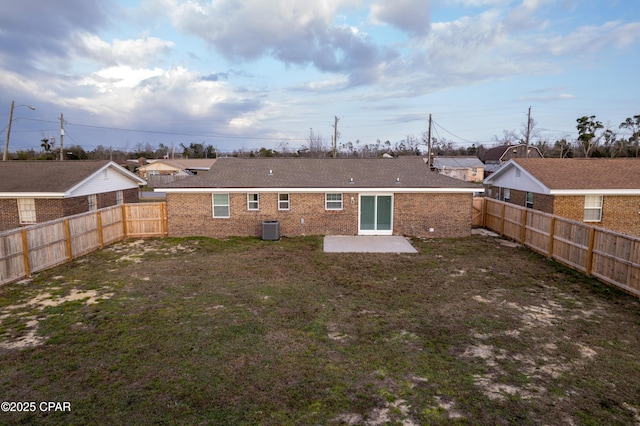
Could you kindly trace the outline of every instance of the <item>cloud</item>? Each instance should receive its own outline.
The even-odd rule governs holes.
[[[381,1],[375,4],[371,8],[371,15],[374,21],[388,24],[412,36],[423,36],[429,31],[430,7],[430,0],[396,0],[392,2],[386,1]]]
[[[4,7],[0,17],[0,27],[3,31],[0,35],[0,60],[8,67],[19,70],[23,73],[28,74],[39,68],[47,66],[47,58],[69,58],[71,54],[69,47],[73,44],[73,39],[78,32],[94,32],[107,27],[110,22],[108,12],[117,9],[113,4],[112,0],[62,0],[50,1],[24,0],[17,2],[13,2],[10,7]],[[62,65],[66,62],[62,61],[55,65]]]
[[[151,0],[156,10],[164,10],[174,26],[182,32],[196,36],[204,40],[226,58],[232,60],[251,61],[267,55],[287,64],[311,65],[324,72],[342,73],[372,67],[384,58],[385,53],[369,39],[367,35],[350,26],[334,22],[335,17],[340,9],[351,4],[352,0],[333,0],[313,2],[290,0],[278,0],[267,2],[261,0],[201,2],[192,1],[180,2],[173,0]],[[369,77],[359,76],[354,82],[370,81]]]
[[[98,63],[112,65],[128,64],[134,66],[142,66],[154,61],[161,57],[169,54],[174,46],[173,42],[167,41],[153,37],[147,37],[142,39],[130,40],[122,40],[116,39],[111,43],[107,43],[94,34],[86,33],[78,34],[78,40],[77,53],[83,57],[90,58]]]

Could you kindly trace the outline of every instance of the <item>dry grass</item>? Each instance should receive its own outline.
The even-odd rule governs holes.
[[[256,239],[179,239],[129,240],[37,276],[33,280],[0,287],[0,384],[6,401],[70,401],[71,413],[0,413],[0,423],[219,424],[356,424],[640,424],[640,304],[638,300],[499,239],[479,236],[458,240],[413,240],[419,254],[323,254],[321,238],[312,237],[263,242]]]

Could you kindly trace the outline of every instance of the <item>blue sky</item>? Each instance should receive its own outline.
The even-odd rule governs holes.
[[[334,117],[338,116],[339,143],[359,141],[361,145],[389,140],[393,144],[409,136],[420,137],[426,130],[429,113],[436,124],[433,135],[463,147],[473,143],[491,146],[504,130],[520,131],[525,127],[527,110],[530,106],[537,136],[552,142],[563,137],[576,138],[576,118],[590,114],[617,131],[619,123],[640,112],[640,8],[637,0],[349,0],[137,0],[23,0],[19,2],[0,0],[0,102],[0,126],[7,126],[10,104],[36,106],[35,112],[21,105],[15,109],[9,151],[32,148],[39,152],[42,137],[59,137],[59,117],[62,112],[65,120],[65,145],[74,144],[92,151],[97,145],[129,150],[148,144],[172,146],[194,142],[210,144],[224,152],[286,145],[292,150],[306,145],[311,128],[329,144],[333,133]],[[0,132],[3,143],[7,128]]]

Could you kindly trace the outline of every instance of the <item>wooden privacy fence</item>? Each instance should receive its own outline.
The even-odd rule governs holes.
[[[561,263],[625,290],[640,297],[640,239],[534,210],[495,200],[484,198],[484,227],[501,234]]]
[[[32,274],[69,261],[116,241],[133,237],[159,237],[167,235],[167,224],[166,203],[152,203],[126,204],[107,208],[0,233],[0,285],[23,278],[28,277]]]

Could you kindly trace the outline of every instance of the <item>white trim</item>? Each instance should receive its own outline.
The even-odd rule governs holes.
[[[247,193],[247,211],[259,211],[260,209],[260,194],[253,192],[251,193]],[[257,195],[257,199],[254,201],[255,200],[250,200],[250,195]],[[256,203],[257,207],[255,208],[251,208],[251,203]]]
[[[218,205],[215,204],[215,198],[213,193],[212,195],[211,193],[212,217],[215,219],[227,219],[231,217],[230,206],[230,194],[226,193],[224,194],[215,194],[216,195],[227,195],[227,200],[226,204],[222,204]],[[227,207],[227,215],[225,216],[216,216],[215,211],[216,206],[217,207]]]
[[[279,187],[269,188],[246,188],[236,187],[214,188],[154,188],[154,192],[175,193],[328,193],[374,193],[376,194],[384,192],[393,194],[400,193],[471,193],[484,192],[484,188],[480,186],[476,188],[383,188],[359,188],[355,187],[327,188],[283,188]]]
[[[378,193],[374,194],[368,193],[358,193],[358,235],[393,235],[394,221],[394,208],[395,198],[393,193],[385,192],[387,193]],[[380,196],[391,196],[391,217],[390,230],[361,230],[361,210],[362,202],[361,197],[364,196],[376,196],[376,211],[375,213],[377,217],[377,197]]]
[[[71,197],[73,192],[77,189],[96,176],[111,168],[128,178],[137,181],[138,185],[143,185],[147,183],[145,180],[136,175],[112,161],[110,161],[99,169],[71,187],[63,194],[67,197]]]
[[[339,211],[343,210],[344,206],[344,197],[343,193],[339,193],[335,192],[337,193],[325,193],[325,210],[328,211]],[[328,195],[340,195],[340,200],[329,200],[327,199]],[[337,208],[329,208],[328,205],[330,203],[338,203],[339,202],[341,207]]]
[[[0,199],[31,198],[45,198],[49,199],[54,198],[58,198],[60,199],[65,198],[65,194],[57,192],[55,193],[48,193],[38,192],[32,193],[18,192],[13,193],[0,193]]]
[[[578,196],[587,195],[640,195],[640,189],[597,189],[589,190],[581,189],[579,190],[551,190],[550,193],[552,195],[574,195]]]
[[[280,211],[289,211],[291,207],[291,198],[290,193],[286,192],[278,192],[277,203],[277,210]],[[285,200],[281,200],[280,197],[282,195],[286,195],[287,197],[286,201]],[[281,208],[281,203],[284,203],[285,201],[287,206],[286,208]]]

